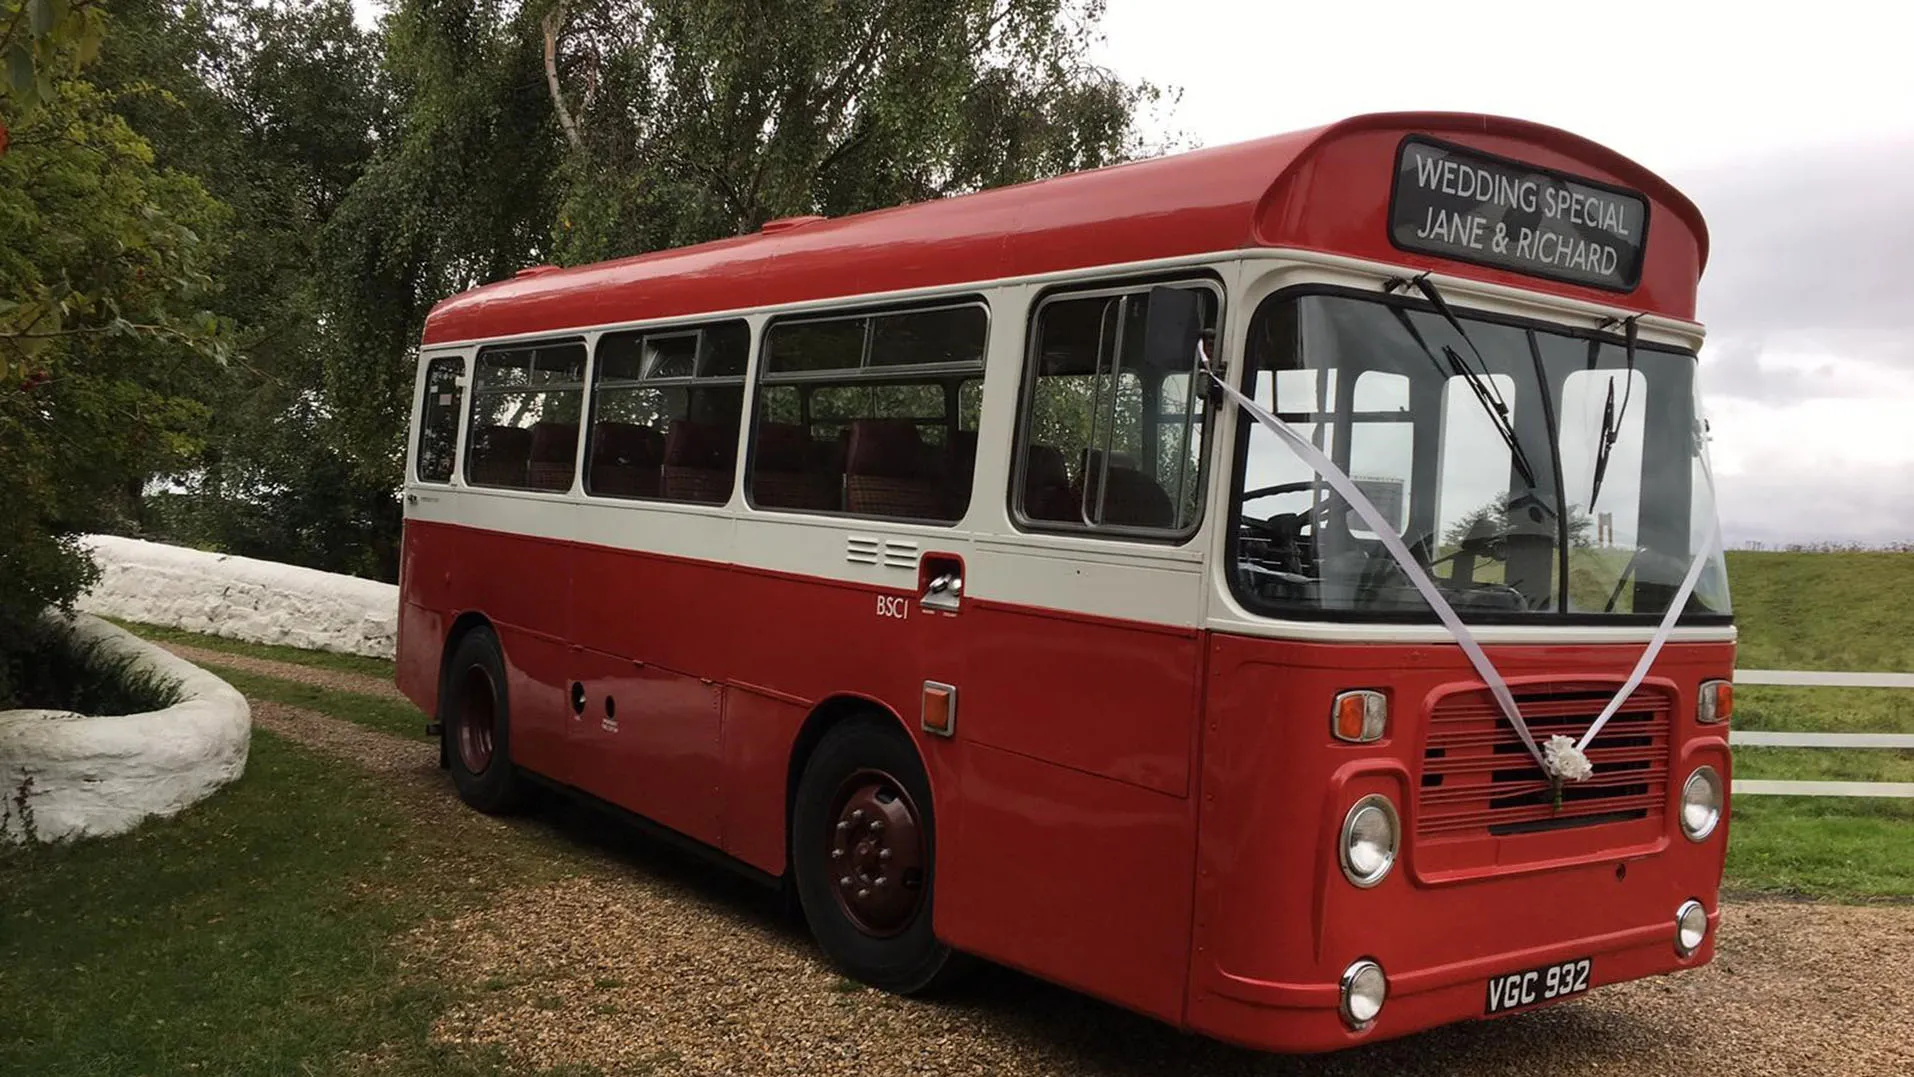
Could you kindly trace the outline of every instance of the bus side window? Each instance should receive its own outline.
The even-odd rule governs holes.
[[[837,316],[775,322],[767,331],[748,486],[754,507],[852,515],[873,518],[948,522],[960,519],[968,508],[976,449],[976,417],[964,409],[980,402],[981,373],[988,328],[988,313],[980,304],[966,304],[853,316]]]
[[[749,328],[743,321],[694,328],[638,331],[605,335],[597,344],[589,452],[586,459],[585,490],[592,496],[657,499],[719,505],[729,499],[735,474],[737,437],[742,409],[744,369],[749,349]]]
[[[572,341],[482,349],[476,360],[466,474],[470,485],[563,492],[572,487],[582,400],[585,354],[582,342]]]
[[[1025,386],[1013,501],[1022,520],[1035,527],[1168,537],[1192,534],[1200,521],[1205,473],[1203,445],[1210,409],[1203,393],[1192,393],[1194,358],[1188,371],[1152,370],[1142,362],[1147,289],[1047,300],[1038,311]],[[1205,329],[1214,333],[1218,311],[1215,293],[1202,288]]]
[[[420,482],[446,483],[451,480],[456,460],[456,442],[464,388],[459,383],[464,371],[464,358],[456,356],[434,358],[427,367],[419,423],[415,475]]]

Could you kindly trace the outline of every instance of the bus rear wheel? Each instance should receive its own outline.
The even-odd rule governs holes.
[[[813,934],[827,957],[847,974],[867,984],[902,994],[922,994],[944,985],[962,969],[962,958],[937,940],[931,928],[936,834],[929,785],[913,745],[901,732],[878,718],[855,718],[830,729],[809,758],[799,780],[793,812],[791,857],[799,901]]]
[[[523,806],[523,785],[511,760],[509,751],[510,707],[503,658],[494,632],[481,626],[468,632],[460,641],[449,664],[441,707],[443,734],[452,777],[462,801],[485,814],[508,814]]]

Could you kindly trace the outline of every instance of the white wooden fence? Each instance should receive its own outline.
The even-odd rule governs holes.
[[[1914,734],[1781,732],[1733,730],[1729,739],[1733,746],[1805,748],[1914,750]],[[1735,795],[1767,795],[1914,798],[1914,782],[1803,781],[1735,778],[1731,786]],[[1755,670],[1735,670],[1734,682],[1739,685],[1753,685],[1914,689],[1914,674]]]

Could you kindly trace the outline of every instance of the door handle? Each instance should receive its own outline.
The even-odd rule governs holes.
[[[919,578],[925,588],[919,602],[927,609],[955,612],[960,607],[964,585],[962,562],[955,558],[934,556],[925,557]]]

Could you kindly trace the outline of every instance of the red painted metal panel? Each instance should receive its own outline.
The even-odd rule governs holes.
[[[1179,797],[1188,793],[1200,656],[1196,631],[1094,619],[998,603],[974,602],[966,612],[972,666],[980,673],[965,688],[964,736],[968,740]]]
[[[786,783],[792,748],[810,708],[802,703],[734,685],[725,689],[722,754],[722,848],[737,859],[772,874],[782,874],[786,866]]]
[[[940,851],[937,908],[938,933],[951,944],[1176,1024],[1181,1019],[1188,954],[1195,811],[1192,801],[971,742],[962,746],[958,795],[939,800],[948,837]]]
[[[1288,246],[1372,258],[1684,318],[1693,317],[1696,283],[1708,251],[1705,226],[1694,204],[1663,180],[1613,151],[1561,130],[1515,120],[1471,114],[1406,113],[1359,117],[1329,126],[918,204],[498,282],[443,301],[429,315],[422,338],[428,343],[479,339],[911,288],[941,286],[1250,247]],[[1642,284],[1625,296],[1396,251],[1389,243],[1384,219],[1396,145],[1414,131],[1640,190],[1654,203]]]
[[[1618,155],[1578,139],[1538,137],[1530,126],[1507,121],[1432,123],[1420,128],[1470,148],[1642,191],[1650,202],[1646,255],[1638,287],[1626,295],[1401,250],[1390,242],[1388,219],[1394,159],[1405,130],[1399,125],[1344,124],[1313,147],[1306,166],[1292,169],[1273,185],[1255,223],[1259,244],[1321,250],[1600,303],[1693,319],[1698,281],[1706,254],[1707,235],[1696,208],[1682,195]]]
[[[622,657],[582,649],[575,651],[576,677],[586,690],[586,708],[571,719],[567,750],[577,767],[577,784],[606,800],[710,845],[721,845],[721,739],[722,689],[713,682]]]
[[[1668,692],[1674,775],[1663,787],[1658,826],[1625,821],[1503,837],[1473,833],[1464,857],[1415,833],[1414,812],[1431,703],[1473,678],[1466,661],[1454,646],[1341,646],[1214,636],[1211,651],[1201,788],[1203,798],[1189,1020],[1192,1027],[1229,1039],[1282,1049],[1323,1049],[1355,1042],[1336,1017],[1336,980],[1358,956],[1376,959],[1389,975],[1392,995],[1370,1039],[1480,1015],[1486,976],[1597,950],[1593,973],[1600,983],[1696,964],[1706,956],[1679,960],[1672,949],[1673,912],[1691,896],[1714,909],[1725,849],[1725,830],[1699,845],[1677,835],[1673,800],[1699,752],[1727,771],[1726,741],[1694,723],[1696,685],[1733,668],[1733,644],[1671,644],[1657,661],[1649,685]],[[1520,694],[1549,679],[1617,689],[1640,651],[1634,645],[1489,647],[1489,654]],[[1371,792],[1385,793],[1404,811],[1402,860],[1379,886],[1361,890],[1344,880],[1337,861],[1340,824],[1351,804]],[[1328,734],[1332,698],[1350,688],[1379,688],[1388,694],[1392,716],[1385,738],[1372,745],[1343,745]]]

